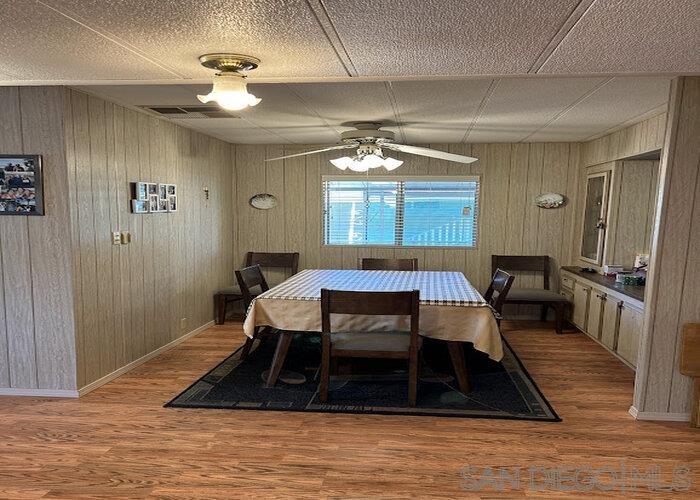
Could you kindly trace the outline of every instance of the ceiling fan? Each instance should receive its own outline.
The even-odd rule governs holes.
[[[390,131],[380,130],[381,123],[375,122],[357,122],[353,124],[356,129],[341,133],[342,144],[325,148],[268,159],[264,161],[273,161],[337,150],[356,149],[356,156],[345,156],[330,160],[333,165],[342,170],[349,170],[357,172],[365,172],[374,168],[384,167],[387,171],[391,171],[399,167],[404,161],[385,156],[383,150],[396,151],[416,155],[430,157],[460,163],[471,163],[478,160],[475,158],[441,151],[422,147],[394,143],[394,133]]]

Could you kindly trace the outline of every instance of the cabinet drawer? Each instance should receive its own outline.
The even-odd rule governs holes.
[[[574,279],[566,276],[562,276],[561,279],[561,288],[565,288],[573,291],[574,287]]]

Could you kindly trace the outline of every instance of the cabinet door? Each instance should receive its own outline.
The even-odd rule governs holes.
[[[590,291],[590,287],[581,284],[577,282],[574,287],[574,301],[572,321],[575,325],[583,331],[587,331],[586,319],[587,319],[589,301]]]
[[[600,339],[602,320],[602,315],[606,298],[606,293],[594,288],[591,291],[587,325],[587,334],[598,341]]]
[[[625,304],[623,304],[620,313],[618,341],[616,351],[621,357],[631,364],[636,367],[641,333],[643,325],[643,312]]]
[[[620,309],[622,305],[622,301],[609,297],[607,297],[604,303],[601,326],[600,339],[601,343],[610,349],[615,350],[617,340],[618,328]]]

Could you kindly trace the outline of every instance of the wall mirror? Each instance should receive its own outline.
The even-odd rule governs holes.
[[[605,237],[607,206],[610,172],[607,171],[599,173],[591,174],[587,175],[583,227],[583,234],[581,248],[581,259],[598,266],[602,265]]]

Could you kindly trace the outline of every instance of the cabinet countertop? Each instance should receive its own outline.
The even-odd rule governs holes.
[[[563,266],[561,270],[568,272],[606,288],[614,290],[620,293],[642,302],[644,301],[644,295],[645,287],[643,286],[624,285],[619,283],[616,283],[614,278],[595,273],[582,272],[578,266]]]

